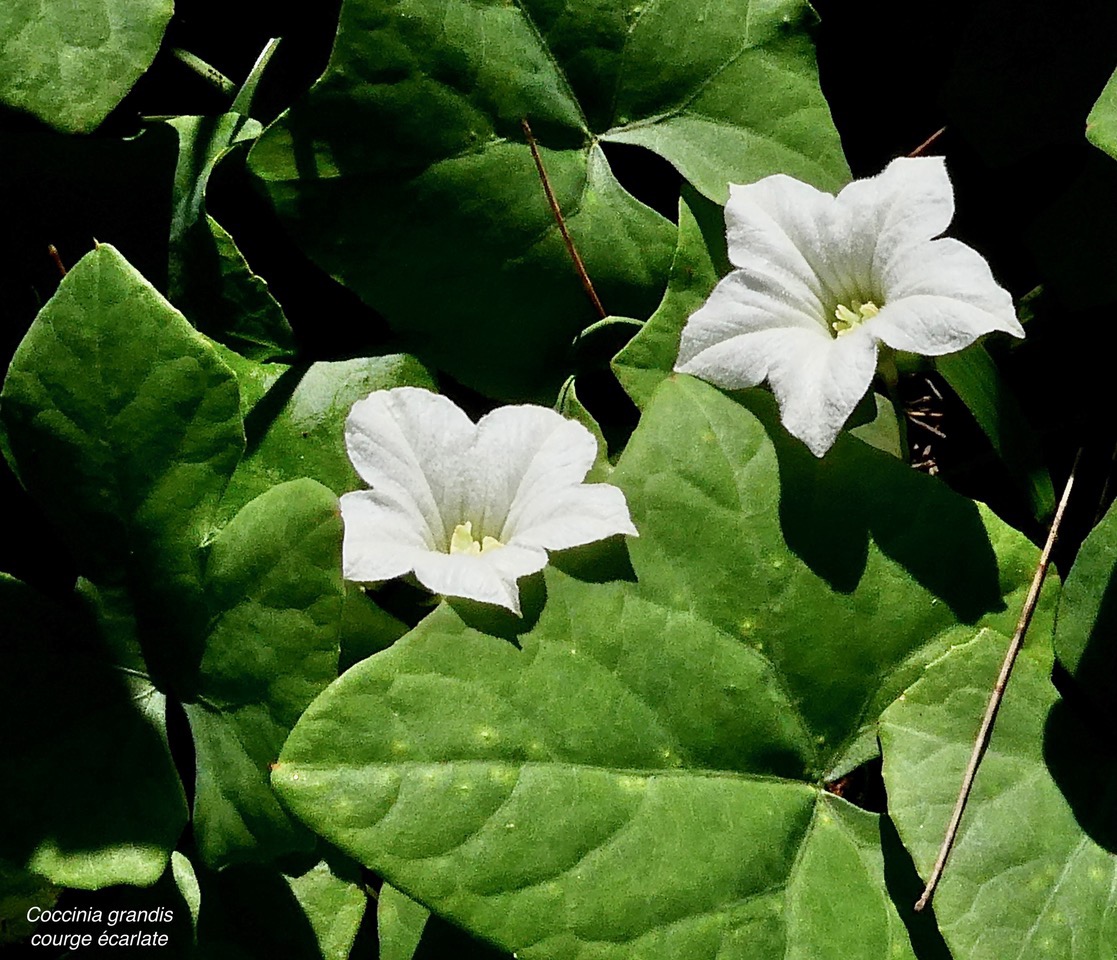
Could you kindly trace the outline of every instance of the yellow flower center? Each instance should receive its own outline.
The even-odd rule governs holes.
[[[836,307],[834,314],[836,319],[831,323],[831,327],[836,337],[847,333],[878,314],[881,308],[871,301],[862,302],[854,299],[850,305],[840,304]]]
[[[449,554],[458,554],[481,555],[504,546],[502,542],[490,536],[485,536],[480,542],[473,537],[471,520],[457,525],[452,534],[449,547]]]

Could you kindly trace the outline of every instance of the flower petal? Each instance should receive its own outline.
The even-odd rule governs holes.
[[[430,545],[440,547],[447,543],[450,531],[457,522],[445,508],[453,503],[468,461],[467,452],[476,435],[476,427],[465,413],[449,399],[420,388],[402,387],[374,392],[354,405],[346,422],[346,443],[350,459],[360,476],[373,488],[413,515],[421,517],[427,527]]]
[[[542,569],[547,563],[546,553],[541,550],[513,545],[507,545],[479,555],[463,554],[426,553],[415,565],[415,574],[420,583],[432,591],[447,596],[461,597],[505,607],[519,616],[520,608],[517,579]]]
[[[742,389],[757,385],[765,380],[775,368],[791,371],[805,357],[815,351],[829,348],[834,340],[820,325],[813,323],[808,326],[771,327],[767,329],[755,329],[714,342],[685,362],[675,366],[678,372],[691,374],[725,389]]]
[[[735,266],[770,279],[776,289],[782,286],[795,300],[827,303],[846,287],[842,270],[835,271],[829,253],[833,247],[830,227],[834,220],[835,197],[791,177],[780,174],[764,178],[750,185],[730,185],[730,197],[725,208],[729,259]]]
[[[549,504],[565,491],[580,484],[593,464],[598,452],[597,441],[584,426],[544,406],[502,406],[483,417],[477,426],[477,439],[472,452],[468,485],[464,491],[463,515],[474,522],[474,536],[491,535],[507,544],[518,530],[516,518],[533,504]]]
[[[872,284],[883,274],[891,260],[908,248],[928,241],[945,231],[954,215],[953,189],[942,158],[896,158],[877,176],[851,182],[838,195],[836,203],[837,218],[831,240],[841,248],[840,259],[867,269],[868,283]],[[868,289],[861,293],[871,298],[875,291]]]
[[[343,494],[340,499],[344,530],[342,550],[343,574],[346,579],[358,582],[376,582],[390,579],[410,572],[421,557],[431,551],[423,535],[424,530],[414,517],[394,503],[388,502],[376,491],[359,491]]]
[[[576,485],[550,496],[529,498],[517,502],[517,510],[509,518],[509,526],[515,531],[509,544],[554,550],[560,550],[600,540],[618,534],[639,535],[632,522],[624,494],[618,487],[605,483]]]
[[[975,250],[954,239],[946,238],[922,245],[896,261],[890,268],[886,278],[885,306],[867,325],[873,335],[894,348],[934,356],[962,349],[984,334],[1000,330],[1022,338],[1025,332],[1016,317],[1011,295],[997,284],[986,261]]]
[[[875,372],[877,352],[876,341],[863,325],[829,342],[815,338],[800,338],[798,343],[786,341],[773,350],[768,379],[779,404],[782,422],[789,433],[803,441],[816,457],[822,457],[832,445],[852,412],[871,384]]]
[[[763,265],[758,264],[755,268],[734,270],[717,284],[705,304],[692,314],[683,329],[676,368],[682,372],[695,372],[685,368],[705,350],[735,336],[775,328],[800,328],[823,332],[823,307],[805,283],[794,283],[785,287],[783,277],[771,272],[765,273]]]

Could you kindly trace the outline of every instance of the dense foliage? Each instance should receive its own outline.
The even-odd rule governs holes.
[[[1117,431],[1110,416],[1110,359],[1117,352],[1117,9],[1046,1],[352,0],[229,8],[212,0],[6,0],[0,13],[0,947],[34,957],[137,954],[165,934],[163,955],[297,960],[1003,960],[1004,957],[1111,958],[1117,940]],[[950,232],[981,254],[1021,323],[937,357],[881,348],[879,373],[834,443],[803,444],[772,373],[726,390],[675,369],[686,325],[730,271],[747,272],[725,226],[730,187],[778,175],[833,193],[897,156],[944,156],[957,211]],[[988,696],[1040,557],[1057,496],[1081,448],[1071,508],[933,910],[912,909],[929,875]],[[505,404],[539,404],[575,421],[521,457],[508,445],[453,446],[444,436],[467,415],[546,434],[553,411],[496,414]],[[427,555],[524,550],[528,565],[500,571],[498,597],[426,573]],[[535,484],[533,526],[512,494],[484,493],[507,517],[452,518],[433,546],[419,513],[526,475]],[[419,546],[377,568],[354,547],[355,517],[346,503],[395,510],[401,539]],[[369,396],[430,397],[442,414],[396,429],[384,406],[357,454],[355,404]],[[836,314],[835,342],[879,307]]]

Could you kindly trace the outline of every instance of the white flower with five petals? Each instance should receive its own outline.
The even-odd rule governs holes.
[[[820,458],[828,449],[874,378],[879,345],[930,356],[958,351],[988,332],[1001,331],[1023,338],[1010,295],[996,283],[984,258],[957,239],[938,238],[954,217],[953,189],[940,158],[900,158],[876,177],[855,181],[833,196],[785,175],[770,176],[747,186],[732,185],[725,212],[729,258],[734,267],[684,326],[676,368],[727,389],[742,389],[768,381],[778,402],[784,427]]]
[[[375,392],[354,404],[346,423],[346,445],[352,464],[370,489],[342,495],[344,577],[357,582],[378,582],[410,573],[431,592],[496,604],[520,613],[517,579],[544,568],[548,550],[562,550],[619,534],[636,535],[622,490],[608,484],[583,482],[597,455],[597,442],[585,427],[547,408],[529,405],[500,407],[475,423],[448,398],[422,389],[405,387]]]

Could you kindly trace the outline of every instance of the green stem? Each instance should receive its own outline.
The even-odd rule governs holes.
[[[218,70],[194,54],[182,48],[173,48],[172,53],[175,57],[224,94],[233,95],[236,90],[235,84]]]
[[[270,38],[258,57],[243,85],[237,93],[231,108],[232,112],[250,116],[260,80],[277,49],[280,43],[280,38]]]

